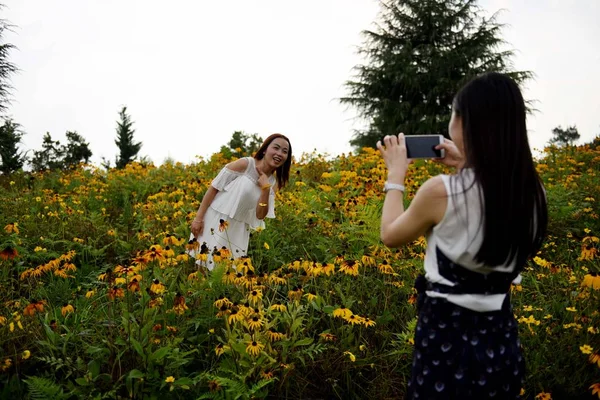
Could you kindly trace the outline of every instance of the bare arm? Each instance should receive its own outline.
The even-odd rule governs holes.
[[[203,198],[200,206],[197,212],[196,216],[191,225],[191,230],[195,238],[203,234],[204,226],[204,217],[206,212],[212,203],[215,197],[219,191],[211,185],[207,190]],[[248,165],[248,161],[245,159],[239,159],[231,163],[226,166],[229,170],[237,172],[244,172]]]
[[[403,192],[396,190],[389,191],[385,197],[381,222],[381,240],[387,247],[397,247],[413,241],[425,234],[435,225],[441,221],[445,213],[447,205],[447,199],[446,190],[441,177],[434,177],[425,182],[417,192],[409,207],[405,211],[403,203]]]
[[[218,192],[219,191],[210,185],[203,198],[200,206],[197,212],[196,216],[191,225],[191,230],[195,238],[203,234],[204,227],[204,216],[207,210],[210,206],[215,197]]]
[[[268,212],[268,206],[270,191],[270,186],[264,189],[261,189],[261,195],[260,195],[256,209],[256,217],[261,220],[263,220],[266,216]]]

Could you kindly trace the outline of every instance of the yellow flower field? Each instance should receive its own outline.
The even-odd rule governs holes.
[[[276,219],[267,221],[267,229],[251,234],[249,258],[234,258],[223,248],[212,253],[217,267],[210,273],[198,268],[187,255],[189,225],[210,181],[227,161],[219,153],[190,165],[170,163],[162,165],[130,164],[123,170],[106,171],[87,166],[72,171],[0,177],[0,342],[0,398],[100,399],[105,398],[166,399],[229,398],[402,398],[410,369],[416,298],[412,283],[422,268],[426,241],[422,238],[399,250],[385,248],[379,240],[379,220],[383,200],[384,164],[376,151],[367,149],[360,154],[331,157],[314,153],[295,160],[289,186],[277,194]],[[523,393],[528,398],[571,399],[600,394],[600,137],[580,147],[547,148],[536,165],[546,185],[550,211],[549,234],[541,252],[528,263],[522,283],[510,289],[529,371]],[[407,181],[407,204],[426,178],[445,171],[436,163],[420,161],[411,167]]]

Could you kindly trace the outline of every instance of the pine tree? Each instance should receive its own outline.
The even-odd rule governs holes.
[[[575,125],[569,126],[564,130],[560,125],[552,130],[553,137],[549,140],[551,144],[555,144],[559,146],[567,146],[572,145],[581,137]]]
[[[0,171],[3,174],[9,174],[22,168],[26,161],[26,158],[23,152],[19,151],[18,146],[21,142],[23,134],[19,129],[19,125],[8,118],[1,127],[0,125],[0,162],[1,160]]]
[[[16,66],[9,61],[9,53],[16,47],[9,43],[4,43],[3,39],[6,32],[10,30],[13,27],[6,21],[0,18],[0,113],[5,113],[10,102],[10,98],[12,87],[9,81],[11,76],[18,70]],[[0,4],[0,11],[5,5]]]
[[[249,135],[241,131],[235,131],[227,145],[222,145],[220,151],[227,159],[231,159],[234,156],[239,158],[246,156],[252,156],[260,147],[263,141],[261,137],[256,134]]]
[[[64,168],[71,168],[77,166],[80,162],[88,163],[92,155],[92,151],[90,150],[89,145],[81,135],[73,131],[66,131],[67,143],[64,153],[64,158],[63,160]]]
[[[116,168],[123,168],[132,161],[134,161],[143,143],[139,142],[135,143],[133,137],[135,130],[132,129],[133,123],[130,117],[127,113],[127,108],[124,106],[119,114],[121,120],[117,122],[117,139],[115,142],[119,149],[120,153],[116,160]]]
[[[54,141],[48,131],[43,137],[42,150],[36,151],[33,152],[33,157],[31,161],[31,165],[34,171],[38,172],[48,170],[62,169],[64,166],[63,160],[65,155],[65,146],[61,145],[59,140]]]
[[[487,19],[474,0],[380,0],[381,10],[376,30],[363,32],[365,42],[358,52],[366,58],[366,64],[355,66],[356,76],[345,84],[349,95],[340,99],[341,103],[356,109],[361,117],[369,122],[368,130],[356,132],[350,143],[359,148],[365,146],[373,147],[382,136],[402,132],[406,134],[447,134],[453,96],[464,83],[473,77],[484,72],[491,71],[507,73],[519,83],[530,77],[531,73],[526,71],[510,72],[512,51],[499,49],[505,44],[499,35],[503,26],[496,21],[497,13]]]

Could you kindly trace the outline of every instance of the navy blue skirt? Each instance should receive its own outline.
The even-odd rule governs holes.
[[[412,372],[408,387],[408,399],[519,399],[525,372],[525,365],[518,336],[518,325],[514,318],[508,294],[501,311],[490,312],[476,312],[454,304],[444,299],[430,297],[421,292],[418,309],[418,321],[415,333]]]

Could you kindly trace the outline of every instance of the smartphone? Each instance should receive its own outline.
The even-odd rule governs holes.
[[[405,140],[407,151],[407,156],[409,159],[422,158],[442,158],[446,155],[443,149],[437,150],[434,148],[445,141],[443,135],[405,135]]]

